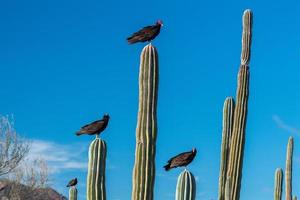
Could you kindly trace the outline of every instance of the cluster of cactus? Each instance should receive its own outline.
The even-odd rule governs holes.
[[[236,104],[235,106],[233,98],[229,97],[225,100],[223,111],[223,126],[221,150],[221,155],[219,183],[219,190],[218,199],[221,200],[227,199],[234,200],[238,200],[240,192],[241,184],[242,171],[245,134],[247,110],[249,87],[249,70],[250,54],[252,23],[252,12],[249,10],[245,10],[243,17],[242,49],[240,69],[238,75],[238,81],[236,99]]]
[[[249,87],[249,69],[251,40],[252,20],[252,11],[246,10],[243,16],[243,25],[242,44],[241,63],[238,75],[238,79],[236,99],[236,105],[233,98],[229,97],[225,100],[223,111],[223,124],[219,186],[219,200],[238,200],[241,186],[244,144],[245,140],[245,133]],[[139,84],[139,106],[136,133],[136,141],[135,160],[133,172],[133,177],[132,200],[153,200],[155,172],[155,161],[157,130],[157,119],[156,115],[157,109],[158,85],[158,54],[156,48],[149,44],[143,48],[140,59]],[[105,183],[105,173],[106,143],[98,137],[90,143],[89,152],[89,157],[87,183],[87,200],[106,200]],[[179,174],[176,191],[176,200],[194,200],[196,195],[196,183],[193,174],[186,170]],[[286,184],[287,190],[287,200],[291,200],[291,157],[287,162],[286,181],[290,184]],[[279,169],[276,173],[275,195],[277,200],[281,198],[282,176],[282,171]],[[69,198],[73,200],[77,198],[77,188],[70,188]],[[293,152],[291,146],[290,154]]]
[[[294,142],[293,137],[290,137],[288,141],[286,157],[285,179],[285,199],[288,200],[297,200],[297,198],[296,196],[292,197],[292,166]],[[282,194],[282,187],[283,173],[281,168],[277,168],[275,174],[274,194],[274,200],[281,200]]]

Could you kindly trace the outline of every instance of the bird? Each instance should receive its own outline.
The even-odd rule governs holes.
[[[105,130],[108,124],[110,117],[108,114],[105,114],[102,119],[95,121],[82,127],[81,128],[80,130],[76,132],[76,135],[79,136],[85,134],[92,135],[96,134],[98,136],[101,132]]]
[[[141,29],[137,32],[133,33],[130,37],[127,38],[127,40],[129,44],[133,44],[139,42],[151,42],[160,32],[160,30],[163,25],[163,24],[162,20],[158,20],[155,25],[147,26]]]
[[[71,187],[76,185],[78,181],[77,182],[77,178],[73,178],[75,179],[70,180],[67,186],[65,187]]]
[[[183,166],[185,167],[191,163],[196,155],[197,151],[196,148],[193,148],[192,151],[186,152],[181,153],[173,157],[169,160],[168,159],[168,164],[164,166],[165,170],[168,171],[173,168],[181,167]]]

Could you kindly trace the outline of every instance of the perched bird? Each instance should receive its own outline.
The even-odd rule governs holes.
[[[196,148],[193,148],[192,151],[182,153],[177,155],[173,157],[169,160],[167,165],[164,166],[165,170],[168,171],[173,168],[182,167],[182,166],[186,167],[187,165],[191,163],[196,155],[197,151]]]
[[[103,131],[104,131],[108,124],[110,117],[108,114],[105,114],[101,120],[98,120],[93,122],[89,124],[84,126],[78,131],[76,133],[77,136],[84,134],[92,135],[96,134],[98,135]]]
[[[129,44],[133,44],[139,42],[144,42],[148,41],[149,42],[153,40],[160,32],[161,27],[163,26],[163,22],[160,20],[158,20],[155,25],[147,26],[143,28],[137,32],[132,34],[131,36],[127,38],[127,40]]]
[[[70,180],[67,186],[68,187],[75,186],[76,185],[78,181],[77,182],[77,178]]]

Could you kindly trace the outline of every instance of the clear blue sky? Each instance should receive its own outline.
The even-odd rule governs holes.
[[[254,15],[249,106],[241,197],[244,200],[259,200],[272,199],[275,167],[284,167],[287,138],[291,135],[295,136],[294,172],[293,187],[296,195],[300,195],[300,154],[299,141],[300,95],[299,90],[300,46],[300,22],[299,1],[288,0],[283,3],[268,0],[238,1],[160,1],[156,0],[150,1],[85,1],[31,0],[27,1],[13,0],[0,2],[0,114],[13,114],[18,132],[34,141],[34,150],[37,155],[46,156],[52,169],[53,186],[61,192],[67,195],[66,182],[76,176],[80,179],[79,192],[82,200],[85,193],[87,149],[92,137],[75,137],[74,132],[81,126],[100,117],[107,111],[111,116],[109,127],[102,136],[108,145],[107,194],[109,200],[129,200],[131,195],[131,181],[135,147],[135,133],[138,104],[138,77],[139,55],[144,44],[127,45],[125,38],[133,32],[160,19],[164,20],[164,27],[154,43],[159,52],[160,76],[158,107],[157,174],[155,186],[155,195],[157,200],[165,200],[174,199],[176,181],[180,168],[167,173],[163,171],[162,167],[171,155],[197,147],[198,155],[189,168],[197,177],[197,191],[198,199],[217,199],[223,102],[227,96],[235,96],[237,74],[240,60],[241,38],[241,17],[244,9],[249,8],[253,10]]]

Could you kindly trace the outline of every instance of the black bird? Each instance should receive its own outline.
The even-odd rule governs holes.
[[[98,135],[103,131],[104,131],[108,124],[110,117],[108,114],[105,114],[101,120],[98,120],[91,123],[82,127],[81,128],[80,130],[76,132],[77,137],[78,136],[84,134],[92,135],[96,134]]]
[[[78,181],[77,182],[77,178],[70,180],[67,186],[65,187],[69,187],[74,186],[76,185]]]
[[[192,151],[186,152],[184,152],[173,157],[169,160],[168,159],[168,164],[164,166],[165,170],[168,171],[173,168],[182,167],[182,166],[186,167],[187,165],[191,163],[196,155],[197,151],[196,148],[193,148]]]
[[[137,32],[133,33],[130,37],[127,38],[127,40],[129,44],[133,44],[139,42],[149,42],[153,40],[160,32],[161,27],[163,26],[163,22],[160,20],[158,20],[155,25],[147,26],[143,28]]]

